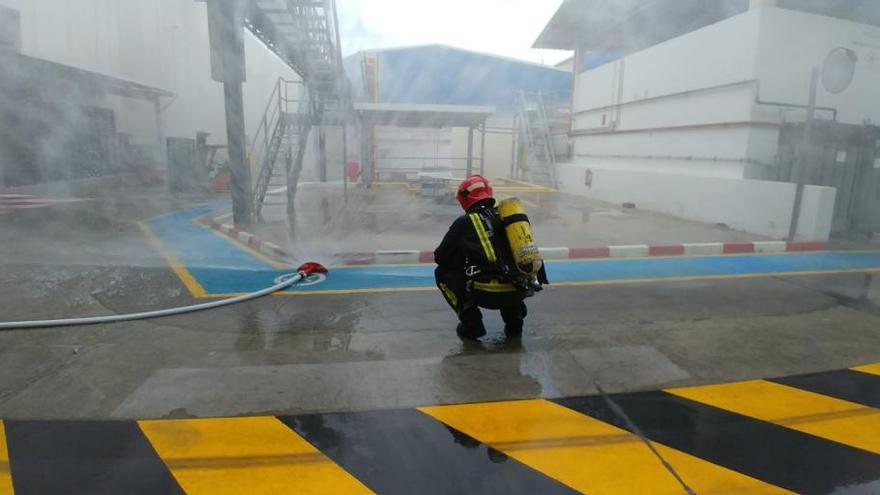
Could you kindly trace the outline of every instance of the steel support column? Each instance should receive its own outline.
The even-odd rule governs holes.
[[[362,140],[362,151],[364,159],[362,163],[362,181],[368,188],[372,185],[376,170],[375,137],[375,126],[371,123],[369,123],[367,129],[369,142]]]
[[[343,119],[342,126],[342,143],[343,147],[342,158],[343,190],[344,203],[347,204],[348,198],[348,145],[347,141],[348,137],[346,119]]]
[[[241,82],[225,82],[224,89],[227,135],[228,153],[231,176],[231,188],[233,207],[233,220],[236,225],[249,225],[252,220],[252,192],[251,175],[246,156],[245,129],[243,106],[242,86]]]
[[[513,120],[511,156],[510,175],[511,178],[517,178],[519,169],[518,162],[519,132],[519,127],[518,115],[514,114]]]
[[[467,154],[466,169],[466,176],[472,175],[473,171],[473,163],[474,127],[472,126],[468,128]]]
[[[212,79],[223,83],[226,121],[228,154],[231,177],[231,188],[233,207],[233,220],[236,225],[247,225],[252,222],[253,216],[251,173],[246,154],[245,131],[242,85],[246,78],[244,43],[244,22],[246,3],[241,0],[208,0],[208,16],[211,59]]]
[[[327,165],[326,142],[325,126],[321,123],[318,130],[318,144],[319,166],[319,174],[321,182],[327,182],[328,177],[327,174]]]
[[[815,115],[815,109],[817,96],[819,75],[819,69],[813,68],[811,74],[810,90],[803,138],[797,163],[798,167],[797,182],[788,239],[795,240],[799,221],[804,189],[806,181],[806,174],[811,171],[814,157],[814,148],[812,142],[813,126]]]
[[[485,152],[486,132],[485,123],[484,121],[480,128],[481,136],[480,162],[480,174],[483,175],[485,174]]]
[[[161,115],[162,111],[160,98],[158,95],[153,98],[154,112],[154,117],[156,129],[156,140],[158,148],[157,154],[167,165],[167,154],[163,129],[162,117]]]

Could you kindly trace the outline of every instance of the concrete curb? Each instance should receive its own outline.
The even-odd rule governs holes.
[[[822,241],[754,241],[756,242],[710,243],[688,243],[669,245],[626,245],[578,248],[570,247],[541,247],[540,251],[544,260],[608,258],[636,258],[660,256],[714,255],[762,253],[820,251],[826,249],[826,242]],[[433,251],[407,250],[379,251],[360,253],[344,253],[335,255],[346,265],[433,263]]]
[[[233,225],[219,221],[215,218],[208,221],[206,224],[210,228],[251,247],[261,253],[285,263],[292,263],[293,256],[277,244],[259,239],[254,234],[237,229]]]
[[[544,260],[610,258],[635,258],[663,256],[712,255],[820,251],[826,249],[827,243],[823,241],[755,241],[753,242],[731,242],[689,243],[662,245],[624,245],[589,247],[541,247],[540,251]],[[433,252],[420,250],[379,250],[370,252],[334,254],[334,258],[342,265],[407,264],[434,263]],[[205,225],[264,254],[286,263],[292,263],[292,255],[276,244],[261,240],[251,233],[237,229],[233,225],[222,222],[231,215],[225,215],[208,220]]]

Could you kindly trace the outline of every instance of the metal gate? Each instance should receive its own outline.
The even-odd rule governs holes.
[[[778,158],[778,180],[792,182],[802,180],[804,184],[835,187],[837,191],[832,226],[832,235],[838,237],[854,237],[869,236],[880,232],[880,127],[871,125],[854,125],[818,120],[814,122],[812,143],[803,154],[803,167],[800,163],[798,150],[804,145],[804,124],[786,124],[781,128]]]

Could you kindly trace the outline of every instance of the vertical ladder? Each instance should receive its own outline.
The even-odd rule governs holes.
[[[520,91],[518,97],[519,132],[528,150],[527,178],[530,182],[556,188],[555,166],[556,156],[553,147],[553,141],[545,107],[543,95],[539,92],[535,93]]]
[[[570,92],[565,91],[547,92],[542,91],[534,92],[521,91],[517,94],[515,128],[518,142],[524,143],[528,151],[526,170],[526,178],[534,183],[557,188],[556,164],[570,158],[570,146],[557,147],[559,138],[567,135],[570,128]]]

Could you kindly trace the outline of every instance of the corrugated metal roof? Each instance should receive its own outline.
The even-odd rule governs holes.
[[[374,54],[391,52],[396,51],[407,51],[415,49],[439,49],[456,51],[461,53],[493,58],[496,59],[519,64],[527,65],[543,69],[548,69],[565,70],[559,69],[554,65],[549,65],[502,55],[476,50],[468,49],[446,44],[438,43],[425,43],[421,44],[407,45],[388,47],[366,50],[362,50],[345,57],[346,60],[366,54]]]
[[[424,45],[422,46],[363,52],[346,59],[346,68],[356,93],[356,101],[367,101],[371,99],[364,92],[361,62],[365,53],[374,54],[378,61],[379,102],[390,103],[459,105],[486,105],[495,107],[500,114],[509,114],[512,110],[516,94],[519,90],[557,92],[571,90],[571,73],[565,70],[441,45]]]

